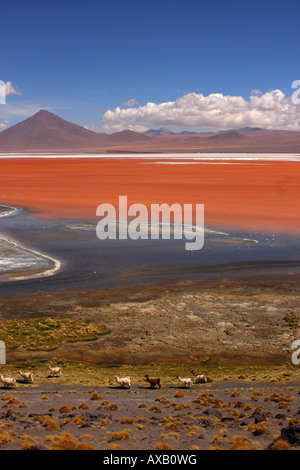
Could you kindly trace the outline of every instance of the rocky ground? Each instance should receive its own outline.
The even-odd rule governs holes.
[[[0,449],[75,450],[144,450],[193,450],[212,449],[258,450],[267,449],[286,450],[300,449],[300,404],[299,383],[290,382],[279,385],[263,382],[248,382],[242,379],[198,384],[191,389],[183,389],[177,384],[164,384],[161,389],[150,390],[145,383],[132,385],[131,390],[122,390],[114,385],[103,387],[66,386],[61,383],[59,378],[50,378],[42,385],[26,385],[18,383],[18,389],[0,390],[1,405],[0,418]]]

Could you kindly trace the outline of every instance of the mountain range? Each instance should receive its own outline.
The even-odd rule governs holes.
[[[150,129],[143,133],[127,130],[110,134],[97,133],[65,120],[49,111],[42,110],[31,117],[0,132],[0,152],[61,152],[76,151],[137,152],[178,151],[233,152],[278,152],[289,153],[300,152],[300,132],[294,131],[270,130],[249,127],[225,131],[201,133],[185,131],[176,133],[164,127],[157,129]]]

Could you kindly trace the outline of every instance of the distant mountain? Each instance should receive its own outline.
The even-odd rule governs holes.
[[[40,151],[97,149],[108,146],[109,147],[121,142],[146,141],[148,137],[132,131],[125,131],[109,135],[107,134],[99,134],[83,127],[65,120],[54,114],[46,110],[42,110],[31,117],[11,127],[0,132],[0,151],[28,151],[35,150]]]
[[[65,149],[74,148],[82,148],[99,144],[99,138],[98,134],[82,127],[76,124],[71,123],[46,110],[42,110],[31,117],[5,130],[0,133],[0,146],[1,150],[49,150],[59,148]]]
[[[131,130],[123,130],[125,131],[117,132],[106,136],[110,138],[111,138],[112,143],[126,142],[130,143],[131,142],[147,142],[151,141],[151,138],[143,133],[139,133]]]
[[[222,131],[214,134],[210,136],[210,139],[215,141],[220,140],[224,142],[225,141],[236,139],[241,139],[245,138],[245,135],[239,130],[232,130],[228,131]]]
[[[175,135],[175,133],[167,128],[166,127],[162,127],[158,129],[149,129],[143,133],[149,136],[154,136],[171,135]]]
[[[181,135],[192,135],[199,134],[199,133],[192,131],[182,131],[178,134]]]
[[[177,134],[164,127],[159,129],[151,129],[143,133],[126,130],[110,134],[97,133],[65,120],[46,110],[41,110],[33,116],[11,127],[0,132],[0,152],[28,152],[33,151],[50,152],[59,151],[63,152],[72,151],[82,152],[86,151],[129,152],[152,152],[181,150],[202,152],[300,152],[300,132],[292,131],[270,130],[246,127],[238,129],[215,132],[200,133],[184,131]]]

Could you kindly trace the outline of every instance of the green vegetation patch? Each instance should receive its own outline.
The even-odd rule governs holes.
[[[21,346],[29,350],[43,350],[47,351],[55,349],[62,343],[81,341],[92,341],[105,334],[109,333],[105,326],[85,322],[78,320],[55,318],[44,318],[9,320],[0,324],[0,338],[4,341],[8,349],[13,349]]]

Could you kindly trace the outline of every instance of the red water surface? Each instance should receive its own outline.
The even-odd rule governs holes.
[[[214,227],[258,231],[300,234],[300,162],[272,162],[258,164],[244,163],[240,164],[156,165],[153,160],[94,158],[60,158],[50,159],[22,158],[0,160],[0,203],[26,208],[34,211],[36,216],[53,218],[96,219],[96,207],[102,203],[113,203],[117,208],[120,195],[128,195],[128,204],[141,203],[149,207],[154,203],[205,204],[205,224]]]

